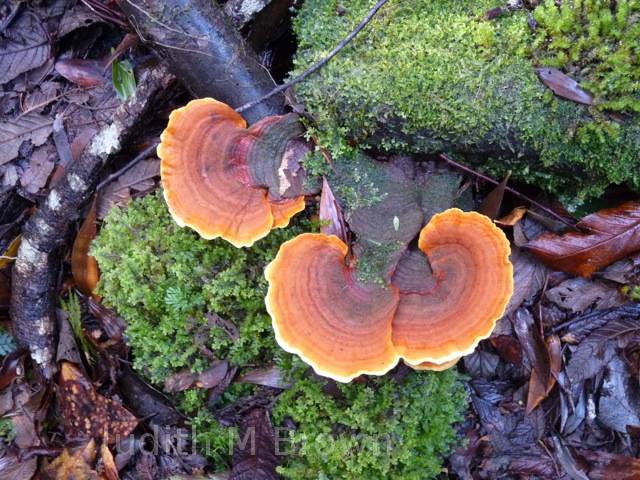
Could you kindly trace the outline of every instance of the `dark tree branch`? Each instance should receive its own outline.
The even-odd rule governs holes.
[[[13,271],[11,306],[11,315],[17,338],[21,345],[29,348],[32,357],[47,379],[55,373],[56,330],[55,325],[55,299],[60,247],[64,244],[69,225],[77,218],[81,207],[92,195],[102,167],[117,154],[147,116],[153,115],[152,110],[157,98],[165,93],[174,79],[165,68],[159,67],[143,73],[134,96],[120,106],[114,113],[112,122],[97,133],[79,158],[68,168],[64,177],[50,191],[46,200],[25,225],[21,244]]]
[[[246,43],[239,32],[234,29],[222,8],[213,0],[118,0],[118,4],[125,13],[129,22],[143,41],[149,44],[168,64],[172,71],[195,97],[212,97],[234,107],[263,96],[275,86],[268,72],[260,63],[256,54]],[[268,102],[264,102],[247,109],[244,116],[249,123],[253,123],[266,116],[283,113],[284,99],[282,95],[270,97]]]

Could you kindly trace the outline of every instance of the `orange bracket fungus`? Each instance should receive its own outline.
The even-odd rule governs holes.
[[[298,166],[299,160],[310,148],[302,138],[303,131],[296,115],[289,115],[268,117],[248,128],[244,119],[229,106],[210,98],[205,98],[192,101],[171,113],[168,125],[162,134],[158,152],[161,163],[161,175],[165,198],[172,216],[179,225],[191,227],[205,239],[222,238],[239,247],[250,246],[257,240],[267,235],[271,229],[286,226],[292,216],[304,209],[304,171]]]
[[[270,285],[266,299],[267,310],[272,317],[276,338],[280,346],[287,351],[298,354],[304,361],[313,366],[317,373],[342,382],[347,382],[362,374],[382,375],[397,363],[398,357],[391,340],[391,322],[398,304],[399,296],[396,288],[361,283],[357,281],[354,270],[345,264],[347,245],[335,236],[306,233],[283,244],[274,260],[266,268],[265,275]]]
[[[359,283],[353,269],[344,262],[348,247],[334,235],[304,234],[282,245],[276,257],[264,272],[270,285],[266,301],[278,342],[285,350],[297,354],[320,374],[346,383],[361,374],[385,374],[401,359],[414,369],[443,370],[452,366],[463,356],[472,352],[480,341],[490,335],[497,321],[503,314],[513,291],[512,265],[509,260],[510,246],[504,234],[486,216],[453,208],[433,216],[420,233],[418,245],[421,251],[408,250],[400,261],[390,284],[385,286]]]

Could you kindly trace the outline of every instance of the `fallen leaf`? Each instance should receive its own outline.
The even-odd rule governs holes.
[[[496,355],[486,351],[476,349],[472,354],[464,357],[464,365],[471,375],[473,377],[490,377],[494,375],[499,362],[499,357]]]
[[[6,83],[21,74],[44,64],[50,56],[49,36],[45,27],[37,16],[29,11],[24,11],[20,15],[4,33],[6,40],[0,46],[0,84]]]
[[[24,374],[24,367],[23,363],[26,352],[24,349],[17,349],[5,356],[0,367],[0,390],[2,390],[9,386],[18,376]]]
[[[35,149],[32,154],[28,166],[21,177],[20,181],[22,186],[28,193],[37,194],[41,189],[45,187],[50,176],[56,164],[52,161],[54,156],[52,149],[47,146],[42,146]]]
[[[73,244],[71,259],[71,266],[73,277],[79,289],[86,295],[91,295],[98,283],[100,274],[97,262],[95,258],[89,254],[91,243],[94,239],[97,233],[96,218],[96,208],[97,200],[94,200],[85,219],[80,228]]]
[[[285,389],[289,388],[292,385],[284,379],[282,371],[275,367],[270,368],[252,370],[243,375],[237,380],[239,383],[243,383],[267,386],[272,388]]]
[[[514,290],[505,311],[505,316],[509,315],[518,309],[524,301],[535,298],[544,285],[548,271],[546,267],[539,262],[535,261],[530,254],[516,247],[512,247],[510,257],[513,267]]]
[[[59,396],[60,409],[67,438],[84,438],[89,437],[102,440],[110,444],[116,442],[118,438],[128,435],[136,427],[138,422],[136,418],[118,402],[98,394],[91,382],[84,376],[77,367],[68,362],[62,362],[60,369]]]
[[[490,343],[501,357],[505,360],[518,366],[522,364],[522,351],[520,343],[516,339],[509,335],[498,335],[490,338]]]
[[[614,310],[605,317],[609,320],[602,326],[596,329],[580,342],[572,354],[566,368],[566,372],[571,382],[575,383],[593,377],[603,370],[615,355],[617,349],[626,346],[628,342],[640,339],[640,323],[637,316],[620,314],[620,312]]]
[[[55,68],[58,73],[70,82],[85,88],[95,87],[105,82],[106,78],[104,72],[104,62],[96,60],[84,59],[61,59],[55,63]]]
[[[624,361],[615,355],[606,366],[598,403],[598,414],[597,418],[600,423],[615,431],[627,434],[628,428],[640,428],[640,393],[636,379],[632,378],[630,370]]]
[[[61,87],[60,83],[52,81],[48,81],[42,83],[30,91],[26,96],[22,104],[23,113],[34,112],[41,113],[44,108],[57,98],[58,92]]]
[[[624,285],[631,283],[640,283],[640,254],[637,253],[616,262],[610,265],[604,270],[601,272],[602,278]]]
[[[182,370],[166,378],[164,385],[164,390],[169,393],[179,392],[194,387],[203,388],[207,390],[213,388],[222,382],[226,376],[229,369],[229,365],[227,360],[214,362],[210,368],[200,373],[194,373],[188,368]]]
[[[87,304],[91,313],[94,315],[99,322],[104,332],[107,336],[110,339],[118,341],[122,339],[127,326],[126,322],[122,317],[118,316],[114,310],[106,307],[92,296],[88,296],[87,299]]]
[[[557,95],[561,97],[582,104],[593,105],[593,97],[587,92],[573,79],[556,68],[544,67],[535,70],[544,85],[553,91]]]
[[[278,461],[276,454],[275,436],[268,412],[265,408],[254,408],[243,418],[240,428],[239,440],[233,452],[233,467],[229,480],[276,480],[280,477],[276,472]]]
[[[578,464],[570,451],[559,437],[554,436],[552,437],[554,448],[554,454],[558,464],[562,467],[572,480],[590,480],[582,468]]]
[[[511,174],[510,172],[484,199],[478,208],[478,212],[488,217],[493,220],[497,218],[501,208],[505,190]]]
[[[549,382],[550,370],[550,363],[548,351],[541,333],[528,309],[524,308],[519,308],[514,315],[514,328],[517,337],[529,362],[532,371],[535,369],[539,381],[542,386],[542,390],[546,390],[546,386]]]
[[[18,235],[11,241],[5,250],[0,257],[0,270],[6,268],[7,266],[15,261],[20,243],[21,243],[22,235]]]
[[[101,480],[119,480],[118,470],[114,461],[113,455],[111,453],[108,447],[105,443],[102,443],[100,450],[102,463],[101,464],[101,468],[98,469]]]
[[[37,456],[28,460],[21,460],[19,452],[5,448],[4,449],[3,453],[0,454],[0,480],[31,480],[36,472],[38,465],[38,461]]]
[[[98,219],[103,219],[114,205],[124,205],[131,199],[131,191],[142,192],[150,190],[155,186],[155,178],[160,175],[160,161],[148,159],[140,162],[124,173],[116,180],[107,185],[100,193],[97,208],[97,215]]]
[[[19,148],[24,141],[29,140],[35,146],[39,146],[45,143],[47,139],[52,132],[53,121],[49,118],[34,112],[31,112],[6,122],[0,122],[0,165],[9,162],[18,156]]]
[[[568,310],[574,313],[580,313],[591,307],[598,309],[603,309],[618,306],[625,302],[618,289],[599,281],[593,281],[579,277],[575,277],[564,281],[555,287],[547,290],[545,294],[546,298],[560,307]]]
[[[528,207],[515,207],[511,212],[504,216],[499,219],[495,220],[495,223],[503,227],[512,227],[516,224],[521,221],[524,216],[528,211]]]
[[[342,211],[338,204],[326,178],[324,176],[319,208],[319,217],[321,224],[320,231],[326,235],[334,235],[346,243],[347,241],[347,235],[346,226]]]
[[[589,463],[588,474],[590,480],[637,480],[640,476],[640,459],[634,457],[603,451],[594,451],[582,448],[576,448],[576,454],[584,458]]]
[[[98,473],[90,466],[95,462],[96,454],[96,446],[95,442],[92,438],[87,444],[70,452],[68,448],[65,448],[60,456],[59,456],[43,469],[49,478],[57,480],[98,480]]]
[[[640,249],[640,201],[631,201],[614,208],[601,210],[585,217],[576,226],[586,232],[570,232],[560,235],[549,233],[542,234],[526,246],[543,261],[553,268],[577,275],[588,276],[614,262]]]
[[[99,16],[82,3],[80,3],[71,8],[66,11],[59,24],[57,34],[59,38],[79,28],[87,27],[101,20]]]

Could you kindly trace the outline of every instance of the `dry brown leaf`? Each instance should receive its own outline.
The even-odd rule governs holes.
[[[59,74],[70,82],[78,85],[84,88],[94,87],[103,83],[106,81],[104,70],[105,64],[101,61],[86,59],[62,59],[55,63],[55,69]]]
[[[546,67],[536,69],[537,74],[543,83],[557,95],[561,97],[582,104],[593,105],[593,97],[587,92],[573,79],[556,68]]]
[[[496,219],[499,214],[501,208],[505,190],[511,174],[509,173],[484,199],[478,208],[478,212],[492,219]]]
[[[60,409],[67,438],[84,438],[89,437],[102,440],[109,444],[115,443],[119,437],[123,437],[131,433],[138,423],[136,418],[118,402],[98,394],[91,382],[84,376],[77,367],[68,362],[62,362],[60,369],[59,396]]]
[[[97,209],[97,219],[103,219],[114,205],[124,206],[131,199],[131,191],[142,192],[150,190],[155,186],[155,178],[160,175],[160,161],[150,159],[141,161],[123,174],[116,180],[107,185],[101,192],[99,197]]]
[[[35,149],[32,154],[27,168],[21,177],[20,182],[25,191],[32,194],[37,194],[41,189],[45,187],[50,176],[55,166],[53,161],[54,155],[53,150],[47,145]]]
[[[96,200],[94,200],[73,244],[71,262],[72,273],[77,286],[86,295],[91,295],[98,283],[100,274],[97,262],[95,258],[89,254],[91,243],[97,234],[96,217]]]
[[[553,268],[577,275],[587,276],[630,254],[640,250],[640,201],[630,201],[615,208],[605,209],[584,217],[576,226],[585,232],[571,232],[560,235],[552,233],[545,233],[528,243],[527,247],[543,261]]]
[[[99,468],[99,475],[101,480],[119,480],[119,476],[117,468],[112,454],[107,445],[103,443],[100,449],[101,457],[102,461],[101,468]]]
[[[52,132],[53,120],[45,116],[33,112],[18,117],[5,122],[0,122],[0,165],[9,162],[18,156],[18,151],[21,144],[27,140],[31,140],[32,145],[39,146],[44,144],[49,136]]]
[[[10,243],[0,257],[0,270],[5,268],[10,264],[14,262],[21,242],[22,236],[18,234]]]
[[[47,61],[50,55],[50,48],[48,32],[45,26],[35,14],[27,10],[18,16],[4,34],[6,39],[0,46],[0,85],[15,78],[22,73],[41,66]]]
[[[521,206],[515,208],[509,213],[499,219],[495,220],[495,223],[503,227],[512,227],[516,224],[521,221],[524,216],[528,211],[528,207]]]
[[[95,442],[92,438],[87,444],[71,452],[66,447],[63,451],[62,454],[52,461],[44,470],[48,477],[57,480],[97,480],[98,476],[91,466],[94,462],[96,457],[96,446]]]
[[[346,243],[347,239],[346,227],[342,211],[338,204],[326,178],[327,177],[323,177],[323,183],[319,209],[319,220],[323,223],[320,229],[323,234],[336,236]]]

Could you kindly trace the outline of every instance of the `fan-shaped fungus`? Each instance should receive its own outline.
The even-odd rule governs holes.
[[[269,283],[266,305],[272,319],[277,341],[285,350],[297,354],[320,374],[345,382],[361,374],[385,374],[401,358],[415,370],[444,370],[451,367],[463,356],[472,352],[480,340],[489,336],[497,320],[501,317],[513,291],[512,266],[509,260],[510,246],[504,234],[486,217],[474,212],[465,213],[457,209],[450,209],[434,216],[420,234],[419,247],[429,260],[433,275],[421,252],[409,251],[401,261],[401,270],[388,287],[361,284],[355,279],[353,270],[344,263],[348,248],[338,237],[319,234],[303,234],[282,245],[274,261],[267,267],[265,275]]]
[[[400,355],[409,363],[414,365],[429,362],[441,365],[471,353],[480,341],[490,335],[497,321],[503,314],[513,291],[512,265],[509,260],[510,248],[504,233],[493,224],[489,218],[475,212],[463,212],[458,209],[450,209],[432,217],[431,221],[421,230],[418,247],[427,255],[436,283],[435,287],[426,292],[402,294],[393,324],[393,343]]]
[[[246,121],[228,105],[209,98],[192,101],[171,113],[168,125],[162,134],[158,152],[161,162],[161,175],[165,198],[172,216],[179,225],[192,227],[205,239],[221,237],[238,247],[249,246],[266,235],[273,228],[287,225],[290,218],[304,208],[304,198],[282,199],[275,205],[271,205],[266,188],[252,185],[246,156],[264,128],[259,126],[255,132],[246,128]]]
[[[272,318],[277,342],[287,351],[297,354],[320,374],[345,383],[362,374],[382,375],[397,363],[398,356],[391,342],[391,324],[398,302],[397,288],[362,284],[356,280],[354,271],[344,263],[347,250],[346,244],[333,235],[315,234],[303,234],[282,245],[275,259],[268,266],[265,273],[269,286],[266,302],[267,309]]]

